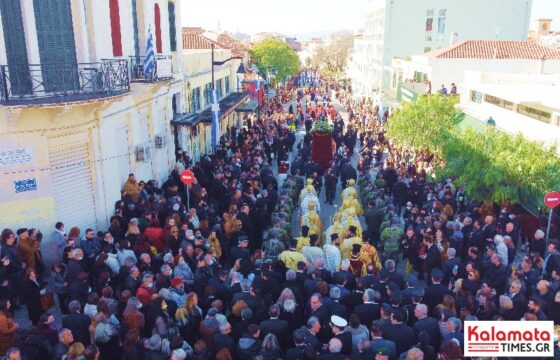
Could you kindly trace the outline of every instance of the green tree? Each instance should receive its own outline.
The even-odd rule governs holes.
[[[298,56],[287,44],[280,40],[274,39],[267,39],[255,44],[251,48],[251,57],[256,64],[263,72],[266,77],[267,73],[267,65],[278,68],[277,78],[282,79],[289,77],[295,74],[300,70],[301,66],[300,60]]]
[[[560,189],[560,159],[556,154],[556,148],[545,148],[543,144],[530,141],[521,135],[512,136],[493,128],[487,128],[481,132],[468,129],[461,131],[457,123],[461,118],[455,106],[457,99],[434,95],[420,98],[416,102],[403,104],[403,108],[392,116],[388,126],[388,136],[402,146],[412,147],[416,149],[427,149],[436,155],[446,166],[436,168],[438,178],[455,177],[457,184],[464,184],[466,193],[472,198],[489,203],[519,203],[531,210],[535,211],[544,206],[542,199],[546,192]]]
[[[403,103],[403,108],[392,115],[388,127],[387,133],[389,137],[395,140],[402,146],[411,147],[417,149],[427,149],[436,154],[441,155],[445,142],[456,129],[455,129],[453,120],[459,112],[454,106],[458,101],[456,97],[446,97],[438,95],[431,96],[422,96],[417,101],[410,103]]]

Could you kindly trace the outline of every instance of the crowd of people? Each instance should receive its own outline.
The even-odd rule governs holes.
[[[298,74],[261,107],[260,115],[251,115],[245,128],[229,130],[214,153],[194,162],[186,151],[179,150],[174,170],[160,188],[154,181],[139,181],[130,173],[107,229],[97,232],[57,223],[53,232],[45,237],[35,229],[2,230],[0,257],[0,353],[10,360],[142,359],[146,360],[213,359],[299,359],[454,360],[463,358],[463,325],[466,320],[560,320],[560,255],[557,242],[546,243],[537,223],[508,208],[493,210],[471,201],[451,179],[440,184],[430,181],[436,160],[431,154],[399,148],[384,135],[384,126],[390,119],[389,112],[366,101],[353,102],[350,87],[320,77],[317,71],[309,69]],[[333,122],[336,150],[329,168],[323,169],[311,160],[312,126],[318,119]],[[189,167],[196,177],[188,198],[178,174]],[[341,205],[329,223],[322,224],[320,207],[328,203]],[[291,169],[285,180],[279,182],[274,161],[280,168],[288,161]],[[24,329],[15,319],[14,312],[25,313],[33,326]],[[523,259],[518,267],[511,266],[520,253]],[[296,129],[306,130],[299,142]],[[318,201],[324,184],[325,202]],[[359,164],[354,163],[356,149],[359,153]],[[344,190],[337,197],[338,182]]]

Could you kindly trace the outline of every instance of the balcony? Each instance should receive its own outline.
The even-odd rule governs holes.
[[[153,71],[145,77],[144,68],[145,56],[130,56],[131,68],[131,78],[132,82],[156,83],[172,79],[173,78],[172,57],[171,55],[155,55],[155,65]]]
[[[47,104],[77,102],[106,98],[122,94],[130,91],[128,62],[124,60],[105,59],[95,63],[80,63],[68,64],[60,63],[44,64],[0,65],[0,104],[7,106],[40,105]]]

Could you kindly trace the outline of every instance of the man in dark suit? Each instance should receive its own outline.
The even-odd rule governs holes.
[[[423,242],[427,249],[425,255],[425,263],[428,275],[430,275],[433,269],[441,269],[441,258],[440,253],[438,247],[434,243],[434,238],[431,236],[425,236]]]
[[[263,337],[270,333],[274,334],[277,338],[281,347],[285,349],[289,347],[290,341],[290,335],[291,331],[288,322],[285,320],[279,320],[280,311],[280,307],[276,304],[270,306],[269,311],[269,320],[262,321],[259,326],[261,333]]]
[[[388,259],[385,263],[385,269],[387,269],[388,273],[388,281],[396,283],[399,287],[400,289],[404,289],[406,282],[404,276],[398,272],[397,273],[395,261],[391,259]]]
[[[348,355],[350,355],[352,348],[352,334],[348,331],[343,330],[348,326],[347,321],[343,318],[336,315],[332,315],[330,321],[331,330],[335,338],[339,339],[342,344],[342,348],[341,353]]]
[[[441,341],[441,337],[439,325],[438,320],[432,317],[428,317],[428,309],[426,305],[422,304],[417,304],[415,310],[415,316],[418,320],[414,323],[413,328],[416,332],[417,335],[423,331],[427,333],[429,337],[430,345],[435,349],[439,349]]]
[[[443,265],[442,269],[444,274],[443,280],[442,284],[449,284],[450,281],[455,279],[458,274],[461,267],[461,259],[458,257],[456,257],[456,250],[453,248],[449,248],[447,251],[447,255],[448,259]],[[454,274],[455,269],[458,271]]]
[[[363,296],[363,304],[356,306],[353,313],[357,315],[360,319],[360,323],[366,326],[370,326],[373,321],[380,318],[380,304],[375,302],[375,293],[373,289],[366,289]]]
[[[443,272],[437,268],[432,271],[432,284],[426,288],[424,299],[426,304],[429,308],[429,311],[434,311],[435,307],[441,303],[442,303],[444,295],[450,294],[449,289],[443,285],[442,286]]]
[[[63,318],[62,323],[62,327],[69,329],[72,333],[73,337],[76,342],[80,342],[86,346],[90,345],[90,336],[89,327],[91,322],[90,318],[86,315],[80,313],[81,303],[76,300],[72,300],[68,306],[70,313]]]
[[[403,323],[403,318],[401,313],[396,312],[391,314],[391,325],[383,329],[383,338],[394,342],[396,346],[397,354],[400,354],[408,350],[416,344],[418,340],[415,332],[412,328],[407,325]]]
[[[504,292],[507,281],[508,274],[506,268],[502,263],[501,257],[495,252],[490,259],[492,264],[489,269],[484,276],[483,281],[488,283],[489,286],[496,290],[497,293],[500,294]]]
[[[305,339],[305,333],[303,329],[299,329],[294,331],[293,338],[295,346],[290,348],[286,352],[286,359],[292,360],[296,360],[303,359],[305,350],[308,344],[306,344]]]
[[[247,236],[250,242],[254,243],[254,228],[252,220],[249,214],[250,212],[250,208],[248,204],[247,203],[243,203],[240,210],[242,210],[238,213],[237,217],[241,222],[242,226],[242,230]]]
[[[389,360],[397,360],[397,351],[395,342],[390,340],[383,339],[383,329],[376,325],[371,325],[370,329],[371,339],[370,343],[375,355],[380,349],[386,349],[388,352]]]
[[[524,314],[527,310],[527,301],[525,297],[521,291],[521,283],[519,280],[515,280],[510,283],[509,296],[513,303],[513,311],[515,315],[515,319],[520,319]]]
[[[330,312],[326,304],[323,303],[322,296],[318,293],[316,293],[311,296],[310,301],[310,310],[307,316],[308,318],[312,316],[317,318],[319,321],[321,326],[321,330],[317,336],[321,342],[326,343],[330,337],[327,330],[330,318]]]

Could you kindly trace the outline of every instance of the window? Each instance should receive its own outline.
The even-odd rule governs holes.
[[[426,32],[430,32],[432,31],[433,23],[433,18],[428,18],[426,19],[425,30]]]
[[[34,0],[33,4],[41,70],[42,81],[46,92],[61,91],[68,91],[77,90],[80,86],[80,81],[77,66],[75,43],[70,1],[60,0]]]
[[[429,17],[433,17],[434,15],[434,9],[428,9],[426,12],[426,16]]]
[[[431,47],[425,47],[424,49],[424,53],[430,52],[431,51]]]
[[[482,101],[482,93],[481,93],[477,91],[471,90],[471,101],[480,104]]]
[[[134,42],[135,56],[138,58],[140,55],[139,39],[138,28],[137,10],[136,5],[136,0],[132,0],[131,4],[132,10],[133,31],[134,38]]]
[[[211,84],[209,83],[204,85],[204,98],[205,104],[203,105],[207,106],[211,104],[212,102],[212,95]]]
[[[198,88],[193,89],[191,95],[191,100],[192,112],[196,112],[200,110],[201,109],[200,98],[200,87],[196,87]]]
[[[15,95],[23,95],[32,93],[32,84],[29,70],[26,43],[20,1],[0,0],[0,14],[2,17],[2,26],[4,34],[10,34],[10,36],[4,36],[4,43],[6,52],[11,92]]]
[[[226,76],[224,80],[225,82],[225,94],[229,94],[230,92],[230,77],[228,76]]]
[[[430,34],[425,34],[425,41],[432,41],[432,35]]]
[[[447,9],[441,9],[440,8],[439,13],[440,18],[441,16],[445,17],[446,15]]]
[[[158,53],[162,53],[162,47],[161,26],[161,17],[159,5],[156,3],[154,7],[155,27],[156,47],[157,54]]]
[[[222,93],[222,79],[218,79],[216,82],[215,86],[216,92],[216,96],[218,101],[222,98],[223,94]]]
[[[551,113],[549,112],[524,105],[519,105],[518,108],[518,113],[528,116],[535,119],[546,123],[550,123],[551,115]]]
[[[510,110],[514,109],[513,108],[513,103],[509,101],[496,97],[489,95],[485,95],[484,98],[485,102]]]
[[[170,50],[172,51],[176,51],[177,49],[176,33],[175,18],[175,5],[173,2],[169,2],[168,5],[169,26],[170,46]]]
[[[120,16],[119,11],[119,4],[118,0],[109,0],[109,7],[111,31],[112,42],[113,52],[113,56],[119,57],[123,55],[122,47],[121,34]]]
[[[438,33],[440,33],[440,34],[445,32],[445,28],[446,18],[444,17],[439,17],[438,20]]]

